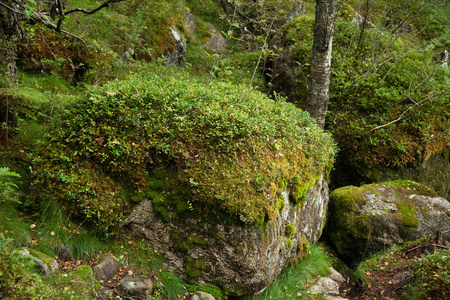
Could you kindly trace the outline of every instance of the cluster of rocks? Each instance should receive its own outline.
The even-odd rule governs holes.
[[[61,276],[74,275],[83,275],[79,276],[85,279],[85,283],[92,286],[92,295],[93,299],[103,299],[101,300],[113,299],[115,294],[120,295],[116,290],[110,290],[100,284],[109,280],[115,276],[119,269],[119,263],[116,258],[110,255],[103,255],[99,263],[92,268],[88,265],[79,265],[68,273]],[[121,292],[129,299],[141,299],[153,294],[155,284],[162,284],[156,281],[134,274],[131,272],[122,277],[119,282]],[[47,276],[56,274],[60,271],[58,265],[58,261],[52,257],[32,249],[22,248],[22,255],[28,257],[35,262],[37,267],[42,271],[43,275]],[[60,260],[66,261],[71,260],[72,256],[68,247],[64,245],[57,245],[54,250]],[[191,296],[191,300],[216,300],[212,295],[198,291]]]

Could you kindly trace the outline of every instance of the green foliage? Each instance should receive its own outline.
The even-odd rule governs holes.
[[[12,199],[16,201],[18,201],[14,195],[12,195],[15,189],[19,188],[18,187],[15,183],[11,181],[11,177],[20,178],[19,174],[15,172],[11,172],[8,167],[0,167],[0,204],[1,204],[7,200]]]
[[[448,69],[440,67],[438,59],[443,48],[436,45],[442,45],[449,35],[447,9],[438,3],[414,1],[376,1],[371,4],[369,13],[377,27],[360,32],[361,28],[351,22],[356,9],[363,15],[365,8],[363,3],[360,7],[360,2],[346,1],[335,23],[335,33],[333,37],[332,74],[330,91],[331,95],[326,127],[331,131],[344,155],[355,168],[368,168],[384,166],[397,167],[421,164],[432,155],[444,153],[449,146],[449,135],[445,133],[449,126],[450,107]],[[310,13],[296,18],[283,26],[283,47],[288,48],[292,58],[291,64],[299,66],[294,69],[297,76],[297,87],[290,97],[300,108],[305,106],[312,40],[314,16]],[[413,26],[413,32],[398,28],[402,21]],[[372,131],[375,127],[390,124]],[[429,35],[429,39],[425,40],[423,35]]]
[[[342,150],[352,163],[361,167],[375,167],[382,166],[399,167],[409,165],[420,165],[432,155],[442,153],[448,148],[448,135],[443,134],[449,125],[448,120],[450,112],[449,97],[446,91],[448,84],[448,70],[440,67],[435,60],[436,54],[428,44],[422,45],[420,40],[398,31],[367,29],[361,37],[358,28],[343,20],[338,20],[335,26],[333,63],[334,67],[331,91],[329,126]],[[372,131],[375,127],[386,124],[391,124]]]
[[[269,299],[310,299],[311,295],[307,294],[307,286],[311,284],[313,280],[319,276],[325,276],[329,270],[330,266],[329,256],[323,247],[319,245],[312,245],[307,256],[298,260],[286,268],[274,282],[268,286],[263,293],[254,297],[254,299],[260,299],[264,300]]]
[[[159,270],[157,273],[158,278],[164,286],[165,292],[167,295],[167,299],[171,300],[175,300],[179,299],[186,293],[185,284],[181,278],[177,275],[173,273],[166,271]]]
[[[242,88],[221,82],[215,82],[207,86],[201,83],[187,79],[185,75],[174,75],[170,77],[160,73],[156,75],[141,75],[125,81],[112,83],[82,99],[70,109],[65,110],[52,126],[35,166],[40,181],[46,184],[46,190],[77,215],[89,218],[104,228],[120,225],[128,211],[129,203],[121,196],[122,190],[131,188],[137,195],[154,197],[154,193],[147,191],[155,177],[164,182],[162,203],[170,207],[170,199],[191,200],[195,209],[206,206],[210,215],[219,209],[236,216],[246,223],[253,223],[265,217],[272,218],[277,214],[277,200],[281,193],[277,184],[279,177],[293,185],[295,176],[301,176],[304,190],[310,187],[310,182],[318,179],[322,173],[329,171],[336,151],[329,135],[322,132],[308,115],[280,99],[273,101],[258,93],[250,90],[244,93]],[[161,173],[161,165],[174,171]]]
[[[402,299],[414,299],[415,296],[418,299],[445,299],[449,297],[450,293],[450,250],[446,249],[438,250],[431,254],[424,255],[412,266],[413,278],[413,282],[409,284],[409,288],[402,294]]]

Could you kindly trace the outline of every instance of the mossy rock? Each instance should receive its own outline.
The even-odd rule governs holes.
[[[329,219],[326,229],[327,235],[339,254],[348,261],[356,260],[364,256],[378,251],[402,241],[410,241],[429,234],[433,234],[439,230],[445,230],[450,228],[450,219],[447,213],[450,208],[450,203],[443,198],[437,197],[436,193],[427,187],[415,182],[405,180],[401,181],[386,182],[378,184],[364,185],[360,187],[349,186],[337,189],[330,194]]]
[[[79,100],[76,104],[61,113],[51,126],[46,140],[42,145],[39,159],[35,160],[34,168],[46,196],[58,199],[74,215],[87,218],[104,230],[120,227],[131,207],[145,198],[149,198],[166,223],[192,210],[202,215],[228,215],[247,224],[264,224],[265,219],[275,219],[280,209],[281,184],[291,188],[293,199],[298,203],[304,203],[306,193],[323,174],[330,172],[336,151],[331,135],[322,131],[308,114],[279,98],[273,100],[258,92],[252,90],[242,93],[243,88],[223,82],[213,82],[208,85],[193,80],[183,73],[162,74],[171,72],[155,68],[154,73],[144,74],[122,81],[113,82]]]

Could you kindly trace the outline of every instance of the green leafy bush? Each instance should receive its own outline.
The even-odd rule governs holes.
[[[354,9],[345,4],[335,23],[335,31],[333,39],[332,73],[329,110],[327,117],[327,127],[333,134],[343,155],[353,167],[368,168],[384,166],[399,167],[421,164],[433,155],[445,153],[448,149],[450,140],[448,133],[450,112],[449,79],[449,69],[440,67],[439,56],[443,48],[437,48],[448,35],[448,13],[445,17],[446,8],[436,3],[421,3],[417,1],[411,1],[395,3],[391,1],[376,1],[369,9],[377,28],[366,29],[361,34],[361,27],[351,23],[352,18],[348,18],[348,14],[354,15]],[[289,49],[290,61],[297,76],[297,83],[289,98],[301,108],[306,104],[309,67],[311,56],[313,14],[300,16],[283,26],[283,46]],[[400,20],[413,24],[413,32],[395,29],[401,24]],[[431,14],[439,17],[430,23]],[[359,3],[354,3],[355,9],[359,7]],[[280,90],[284,83],[280,81]]]
[[[303,194],[299,191],[309,189],[322,174],[330,170],[336,150],[330,136],[319,129],[309,115],[280,99],[274,101],[255,91],[244,91],[243,87],[217,81],[208,85],[188,79],[186,75],[175,75],[171,77],[160,73],[137,76],[125,81],[118,81],[110,84],[82,99],[73,107],[64,111],[54,123],[42,148],[40,158],[36,159],[35,166],[39,179],[45,186],[44,192],[58,199],[77,215],[90,218],[105,228],[122,223],[132,201],[138,201],[144,197],[152,198],[155,207],[162,213],[174,205],[180,213],[196,208],[212,215],[221,211],[238,217],[246,223],[252,223],[276,216],[281,195],[280,186],[291,186],[299,198]]]

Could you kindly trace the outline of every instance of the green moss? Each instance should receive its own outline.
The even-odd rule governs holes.
[[[395,181],[383,182],[382,184],[384,185],[403,188],[402,189],[398,191],[402,193],[415,194],[417,194],[424,195],[432,197],[437,197],[438,195],[433,189],[428,186],[425,185],[414,181],[408,180],[397,180]]]
[[[334,190],[330,195],[330,203],[329,207],[330,213],[329,226],[333,227],[334,233],[330,238],[335,246],[337,251],[340,255],[352,257],[360,255],[362,253],[354,253],[355,245],[364,244],[370,237],[371,231],[369,215],[356,213],[358,206],[365,204],[365,201],[360,194],[365,187],[358,188],[353,186],[348,186]]]
[[[398,204],[397,206],[399,215],[398,213],[397,217],[401,225],[408,227],[418,227],[419,225],[419,221],[417,217],[415,215],[415,210],[413,206],[411,205],[402,204]]]
[[[293,244],[292,240],[290,238],[286,238],[286,244],[288,248],[292,248]]]
[[[196,282],[201,275],[205,268],[204,258],[194,259],[189,256],[186,256],[185,263],[185,272],[189,279],[189,282],[194,283]]]
[[[211,295],[216,299],[219,300],[223,300],[224,298],[223,291],[222,293],[221,289],[214,285],[209,284],[205,284],[203,285],[199,285],[197,286],[193,285],[189,285],[188,287],[188,291],[192,293],[196,292],[197,291],[201,291]]]
[[[56,259],[45,254],[32,249],[29,249],[30,255],[37,258],[41,260],[46,264],[48,265],[53,261]]]
[[[295,225],[293,224],[289,224],[285,226],[285,233],[286,237],[290,238],[293,237],[296,231]]]
[[[298,258],[304,257],[308,256],[310,245],[305,235],[303,234],[301,234],[299,241],[297,252],[298,252],[297,257]]]
[[[176,248],[184,252],[188,252],[190,248],[194,245],[197,245],[203,248],[207,247],[207,245],[206,241],[201,238],[197,235],[189,235],[188,237],[182,236],[179,230],[175,229],[171,231],[171,239]]]
[[[171,203],[165,202],[165,197],[159,194],[155,193],[152,198],[152,203],[154,208],[160,215],[163,221],[168,222],[170,221],[170,212],[168,206]]]

